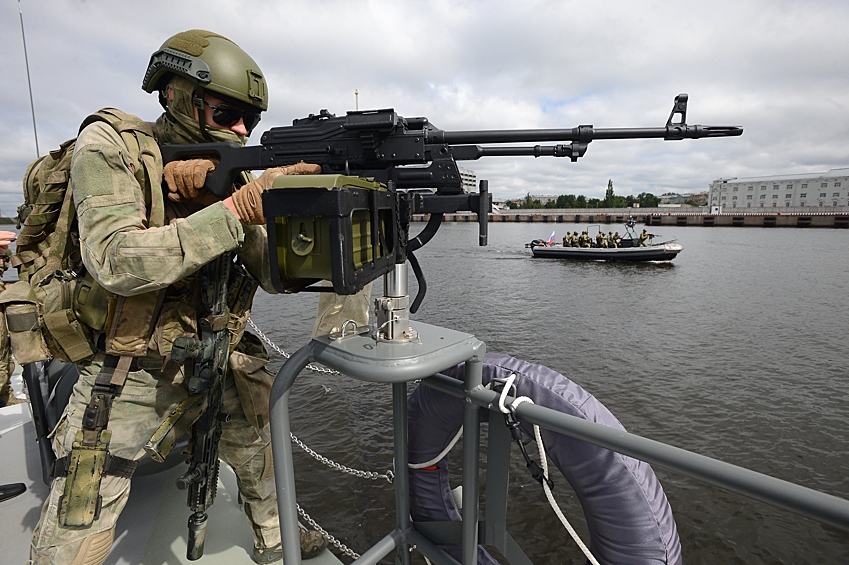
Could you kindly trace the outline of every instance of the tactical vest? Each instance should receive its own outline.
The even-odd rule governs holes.
[[[193,276],[156,292],[127,297],[109,294],[86,272],[82,260],[70,170],[75,138],[29,166],[24,179],[25,204],[19,211],[19,219],[24,221],[13,262],[22,278],[0,295],[0,303],[10,335],[13,354],[20,364],[56,357],[67,362],[81,361],[103,350],[107,356],[91,390],[91,397],[70,453],[55,462],[53,476],[67,476],[59,511],[59,524],[76,527],[90,525],[99,513],[101,501],[99,490],[102,475],[131,476],[137,463],[110,454],[109,412],[113,401],[120,392],[134,359],[146,356],[152,343],[165,358],[176,336],[197,332],[195,320],[199,310]],[[163,166],[160,152],[149,123],[114,109],[104,109],[86,118],[79,131],[95,121],[106,122],[119,133],[128,150],[129,166],[143,192],[149,229],[165,224],[165,209],[161,182]],[[229,324],[231,352],[242,337],[257,284],[243,270],[234,265],[229,282]]]
[[[15,359],[22,364],[54,357],[66,362],[76,362],[96,353],[94,337],[102,331],[113,336],[114,349],[118,355],[141,355],[152,320],[140,314],[154,315],[156,292],[128,299],[113,296],[100,287],[85,271],[82,261],[70,169],[76,139],[70,139],[29,166],[23,180],[25,202],[18,210],[19,226],[23,221],[12,263],[19,271],[20,280],[0,295],[0,307],[4,312]],[[151,126],[139,118],[111,108],[106,108],[86,118],[79,131],[94,122],[105,122],[117,131],[128,148],[134,174],[144,192],[149,211],[148,226],[157,227],[164,225],[164,204],[161,186],[162,160]],[[133,302],[134,322],[130,327],[116,327],[108,313],[126,310],[128,300]]]

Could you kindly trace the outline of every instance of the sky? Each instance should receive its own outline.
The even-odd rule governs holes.
[[[233,0],[116,2],[104,0],[1,0],[0,15],[0,210],[10,216],[22,201],[21,177],[36,151],[19,12],[22,8],[40,154],[75,136],[84,117],[102,107],[112,106],[152,121],[161,111],[155,96],[140,90],[150,56],[170,35],[192,28],[207,29],[231,38],[257,61],[269,83],[270,107],[248,144],[258,144],[261,132],[325,108],[339,116],[355,108],[357,90],[359,109],[393,108],[404,117],[424,116],[442,130],[569,128],[588,123],[598,128],[664,126],[677,93],[689,93],[688,124],[743,126],[742,137],[677,141],[647,140],[595,140],[577,163],[554,157],[492,157],[460,163],[489,181],[490,191],[499,198],[573,193],[602,198],[610,179],[616,195],[702,192],[717,178],[813,173],[849,166],[849,2],[769,0],[695,2],[435,0],[427,1],[279,1]]]

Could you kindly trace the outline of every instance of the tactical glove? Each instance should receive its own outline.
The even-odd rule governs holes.
[[[274,180],[281,175],[300,175],[321,174],[321,169],[320,165],[308,164],[302,161],[296,164],[282,167],[278,167],[265,170],[260,177],[243,186],[232,194],[232,199],[242,223],[254,225],[262,225],[266,223],[262,207],[262,193],[272,187]]]
[[[193,201],[203,192],[207,173],[212,172],[216,165],[213,161],[206,159],[195,159],[183,161],[173,161],[166,164],[163,170],[163,176],[168,188],[168,198],[175,202],[186,202]]]

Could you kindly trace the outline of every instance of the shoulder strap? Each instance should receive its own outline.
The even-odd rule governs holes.
[[[113,108],[104,108],[86,118],[82,124],[80,130],[92,123],[99,121],[106,122],[120,134],[130,150],[130,156],[137,165],[135,172],[137,179],[145,192],[146,205],[148,206],[148,227],[160,227],[165,224],[164,201],[161,182],[163,166],[161,153],[155,139],[151,124],[135,116]]]

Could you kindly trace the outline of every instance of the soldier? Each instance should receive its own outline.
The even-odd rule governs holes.
[[[570,235],[568,231],[564,236],[562,242],[563,247],[569,247],[570,245]]]
[[[621,240],[621,238],[617,230],[613,235],[612,237],[613,247],[618,248]]]
[[[596,236],[596,244],[598,248],[606,247],[604,234],[600,231],[599,231]]]
[[[204,159],[168,163],[162,170],[160,155],[150,155],[149,189],[139,182],[136,167],[127,163],[136,156],[112,124],[97,120],[81,130],[73,155],[71,174],[84,266],[98,284],[118,297],[160,297],[161,306],[151,310],[146,353],[132,358],[123,385],[108,410],[108,453],[124,467],[122,473],[104,470],[98,493],[103,499],[99,514],[87,524],[65,526],[59,512],[67,477],[56,476],[32,537],[31,563],[102,565],[111,549],[117,518],[126,504],[134,462],[144,456],[143,446],[175,406],[187,397],[186,366],[172,361],[170,354],[175,338],[198,332],[197,318],[204,313],[197,287],[197,270],[223,253],[235,251],[242,268],[236,269],[243,288],[250,289],[241,298],[242,309],[230,312],[231,351],[221,409],[231,420],[223,424],[219,456],[233,468],[254,537],[253,561],[270,564],[282,558],[268,419],[268,403],[273,376],[265,367],[269,357],[259,339],[244,331],[257,285],[273,293],[267,257],[267,242],[260,196],[279,174],[316,174],[319,166],[302,164],[267,170],[257,179],[245,174],[231,195],[222,201],[204,189],[205,176],[216,164]],[[266,82],[257,64],[236,44],[218,34],[193,29],[170,37],[152,57],[142,85],[145,92],[156,92],[165,111],[151,127],[157,143],[183,144],[216,141],[243,145],[268,105]],[[92,407],[89,399],[97,377],[110,361],[99,339],[97,354],[76,363],[81,377],[55,433],[54,447],[60,460],[71,452],[76,436],[87,431],[83,416]],[[317,532],[301,530],[302,557],[313,557],[326,546],[326,540]],[[150,200],[164,176],[167,189],[161,228],[149,225],[157,206]],[[359,323],[367,322],[367,312],[359,312]]]
[[[25,402],[23,398],[17,398],[14,393],[10,383],[10,378],[14,368],[14,363],[11,358],[10,346],[6,327],[5,323],[0,323],[0,405],[5,406],[9,406]],[[4,274],[9,264],[10,251],[8,248],[11,242],[15,240],[16,235],[14,232],[4,231],[0,231],[0,265],[0,277]],[[0,293],[5,289],[5,284],[0,280]]]
[[[646,243],[649,238],[649,236],[645,228],[644,228],[639,236],[639,245],[642,246],[647,246],[647,243]]]

